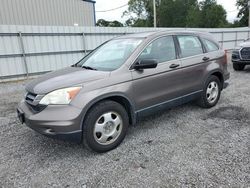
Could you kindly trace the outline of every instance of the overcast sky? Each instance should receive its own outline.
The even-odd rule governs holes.
[[[129,0],[96,0],[96,11],[97,20],[99,19],[103,19],[111,21],[116,20],[123,22],[127,19],[122,17],[123,12],[127,9],[127,6],[124,7],[116,10],[105,12],[97,12],[100,11],[109,10],[115,8],[125,5],[126,5]],[[236,19],[237,13],[237,7],[235,6],[236,2],[236,0],[217,0],[217,3],[222,5],[225,9],[227,12],[227,19],[231,22]]]

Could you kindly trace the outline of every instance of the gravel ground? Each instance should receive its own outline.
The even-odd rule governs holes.
[[[230,66],[231,76],[229,88],[223,92],[219,104],[210,110],[202,109],[193,104],[189,104],[178,107],[140,121],[136,127],[131,127],[125,140],[116,150],[103,154],[97,154],[87,151],[82,145],[49,139],[36,133],[18,122],[15,112],[16,105],[23,97],[24,82],[0,84],[0,187],[122,187],[250,187],[250,89],[249,85],[250,77],[250,67],[242,72],[234,72]]]

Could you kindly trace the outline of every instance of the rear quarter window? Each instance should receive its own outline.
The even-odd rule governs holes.
[[[214,42],[210,40],[202,38],[202,40],[208,52],[216,51],[219,50],[219,46]]]

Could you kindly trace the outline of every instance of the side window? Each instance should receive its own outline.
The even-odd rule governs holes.
[[[165,36],[167,37],[162,37],[154,41],[144,49],[144,50],[141,54],[138,59],[140,60],[147,59],[155,59],[159,61],[159,63],[160,63],[176,59],[176,53],[174,41],[172,36]]]
[[[218,45],[211,41],[207,39],[202,39],[203,42],[205,46],[209,53],[210,52],[215,51],[219,50],[219,49]]]
[[[202,45],[198,37],[186,35],[182,35],[184,36],[177,36],[177,38],[179,42],[181,51],[181,55],[183,58],[186,57],[192,56],[200,54],[204,53],[203,52],[203,50]]]

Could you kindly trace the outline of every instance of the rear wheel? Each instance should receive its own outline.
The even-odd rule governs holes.
[[[88,113],[84,122],[83,133],[84,144],[89,148],[97,152],[106,152],[115,148],[122,142],[126,134],[129,122],[128,114],[127,113],[123,106],[116,102],[112,101],[104,101],[97,104],[93,107],[91,109]]]
[[[234,70],[237,71],[242,71],[245,67],[245,65],[238,64],[234,63],[233,66]]]
[[[212,75],[212,76],[209,77],[203,89],[203,92],[199,100],[198,99],[198,103],[201,107],[206,108],[210,108],[216,105],[218,102],[219,101],[221,92],[222,84],[218,77]]]

